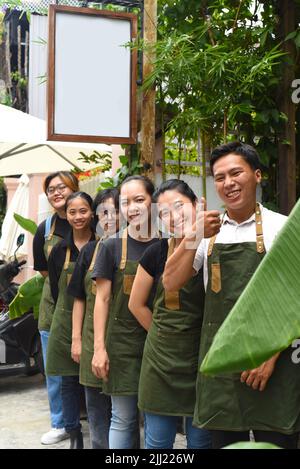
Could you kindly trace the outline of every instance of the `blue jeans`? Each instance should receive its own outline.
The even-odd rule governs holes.
[[[145,413],[145,449],[172,449],[175,441],[177,427],[178,417],[174,416],[158,415],[146,412]],[[192,417],[186,417],[186,429],[187,449],[207,449],[211,448],[211,436],[209,431],[202,429],[196,428],[192,426]]]
[[[61,384],[62,380],[61,376],[46,376],[46,383],[48,395],[49,404],[50,408],[51,426],[53,428],[64,428],[64,424],[62,408],[61,388]],[[46,370],[46,360],[48,341],[50,333],[47,331],[40,331],[41,342],[43,355],[44,367]]]
[[[132,396],[112,396],[112,414],[109,435],[109,449],[136,449],[139,445],[139,423],[138,419],[139,415],[137,405],[137,395]]]
[[[90,434],[90,437],[92,449],[108,449],[108,440],[111,416],[111,398],[101,392],[101,389],[94,387],[84,386],[87,411]]]
[[[65,430],[69,433],[72,431],[81,429],[80,418],[80,397],[82,388],[79,382],[79,376],[62,376],[62,402],[63,414],[65,425]]]

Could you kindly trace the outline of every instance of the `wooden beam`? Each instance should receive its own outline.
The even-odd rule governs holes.
[[[144,166],[144,174],[153,179],[155,175],[155,88],[143,93],[142,104],[141,140],[141,162]],[[157,0],[144,0],[144,20],[143,33],[145,45],[155,45],[157,38]],[[146,51],[143,55],[143,78],[145,79],[153,70],[153,64],[154,54]]]
[[[279,208],[281,213],[288,215],[296,202],[296,136],[295,131],[296,107],[291,98],[291,85],[295,77],[295,67],[294,63],[295,55],[295,46],[292,40],[283,42],[282,49],[290,56],[285,61],[283,72],[283,78],[280,85],[279,100],[279,108],[287,117],[287,121],[282,124],[282,132],[280,136],[280,142],[278,146],[278,176],[279,198]],[[287,35],[296,29],[295,16],[295,0],[283,0],[278,2],[279,6],[279,15],[280,21],[279,30],[280,38],[284,40]],[[292,60],[290,64],[288,60]]]

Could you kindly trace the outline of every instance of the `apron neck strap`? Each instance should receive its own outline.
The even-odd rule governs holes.
[[[214,236],[210,238],[208,249],[207,255],[208,257],[211,256],[214,244],[216,240],[217,235],[214,235]],[[222,226],[224,219],[225,215],[227,212],[225,211],[222,216],[221,223]]]
[[[95,265],[96,259],[98,252],[100,244],[102,241],[102,237],[97,243],[95,247],[94,253],[92,259],[91,263],[88,270],[91,271],[93,271]]]
[[[71,252],[71,250],[69,246],[67,249],[64,265],[64,270],[67,270],[70,262]]]
[[[262,218],[261,211],[259,203],[256,203],[255,213],[256,235],[256,248],[258,253],[262,253],[265,251],[263,233],[262,222]],[[217,235],[215,235],[211,238],[210,238],[207,255],[211,256],[213,248]],[[224,217],[226,213],[225,211],[222,218],[221,225],[223,224],[224,218]]]
[[[257,252],[262,254],[265,250],[263,232],[261,211],[259,203],[256,203],[255,217],[256,227],[256,240]]]
[[[168,240],[168,251],[167,258],[169,258],[173,253],[175,249],[175,237],[174,239],[173,237]]]
[[[56,220],[57,220],[55,217],[51,227],[48,238],[46,239],[51,240],[52,238],[55,230],[56,224]]]
[[[127,244],[128,234],[128,230],[127,228],[123,231],[122,236],[122,251],[121,256],[120,267],[119,265],[120,270],[124,270],[126,266],[127,256]]]

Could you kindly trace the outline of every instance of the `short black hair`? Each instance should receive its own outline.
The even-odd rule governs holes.
[[[154,184],[153,183],[148,177],[141,175],[133,175],[125,178],[123,182],[121,183],[120,190],[121,190],[124,185],[129,182],[134,181],[138,181],[142,183],[148,195],[149,195],[152,197],[155,190]]]
[[[94,199],[93,204],[93,209],[96,214],[97,207],[108,199],[113,199],[114,205],[116,210],[120,209],[119,208],[119,190],[116,188],[109,188],[98,192]]]
[[[248,144],[238,141],[228,143],[224,144],[217,147],[212,151],[210,161],[210,169],[213,174],[213,167],[217,160],[224,156],[226,156],[229,154],[233,154],[241,156],[248,164],[254,171],[258,169],[262,169],[262,165],[260,161],[259,156],[255,148]]]
[[[154,192],[153,199],[156,203],[157,201],[159,196],[165,192],[169,190],[174,190],[183,195],[184,195],[189,198],[192,203],[196,203],[197,197],[193,191],[190,187],[185,181],[177,179],[171,179],[162,183],[158,189]]]

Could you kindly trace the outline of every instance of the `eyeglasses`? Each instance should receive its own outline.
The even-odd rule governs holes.
[[[60,193],[64,192],[67,188],[68,187],[64,184],[59,184],[56,186],[52,186],[48,187],[46,191],[48,195],[52,195],[57,191],[59,193]]]

